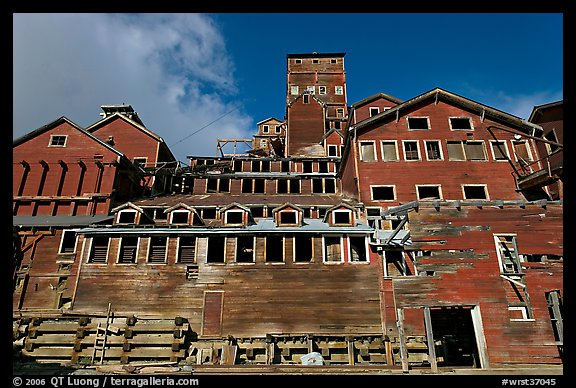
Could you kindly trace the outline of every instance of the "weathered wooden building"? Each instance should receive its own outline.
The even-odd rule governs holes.
[[[14,294],[14,320],[22,327],[22,317],[58,318],[69,323],[66,331],[34,319],[23,333],[23,354],[30,358],[121,362],[152,357],[197,363],[300,363],[300,356],[317,350],[328,364],[379,364],[384,367],[443,366],[491,367],[515,364],[561,364],[563,340],[562,300],[563,246],[562,199],[540,183],[520,184],[525,175],[516,173],[530,165],[532,173],[544,168],[539,141],[562,149],[561,139],[543,138],[543,127],[438,88],[404,102],[382,92],[347,106],[343,53],[287,55],[286,117],[283,121],[271,118],[259,122],[252,149],[247,155],[189,156],[190,164],[164,175],[152,187],[154,195],[136,193],[120,202],[110,202],[105,219],[62,230],[60,244],[42,245],[23,242],[16,273],[22,279]],[[129,152],[114,128],[124,123],[154,139],[129,110],[112,114],[86,130],[74,129],[92,139],[100,132],[97,144],[133,159],[141,155],[170,163],[170,153],[160,160],[157,142]],[[40,283],[29,276],[36,267],[59,282]]]

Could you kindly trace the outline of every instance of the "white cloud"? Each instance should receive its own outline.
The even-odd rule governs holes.
[[[553,92],[549,91],[541,91],[528,95],[526,94],[510,95],[503,92],[498,92],[495,97],[498,102],[499,109],[516,116],[527,120],[535,106],[546,104],[564,99],[562,91]]]
[[[242,113],[241,101],[234,101],[236,90],[233,62],[227,52],[223,37],[210,17],[203,14],[14,14],[14,75],[13,137],[19,137],[64,115],[81,126],[86,127],[99,121],[100,105],[126,103],[132,105],[148,128],[163,137],[179,160],[185,161],[186,155],[216,155],[216,137],[247,137],[253,133],[253,119]],[[190,134],[216,119],[213,124],[185,140]]]

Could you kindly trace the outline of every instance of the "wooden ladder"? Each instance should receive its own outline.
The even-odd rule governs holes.
[[[107,337],[110,324],[111,307],[111,303],[109,303],[108,306],[105,325],[103,327],[102,322],[99,322],[96,331],[96,335],[94,343],[92,358],[92,364],[94,364],[96,360],[97,354],[99,351],[99,364],[102,366],[105,354],[105,349],[107,342]]]

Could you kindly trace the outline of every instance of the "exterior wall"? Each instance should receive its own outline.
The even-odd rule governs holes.
[[[493,234],[516,232],[519,254],[542,253],[562,255],[562,206],[532,206],[524,207],[487,207],[480,209],[476,207],[448,208],[423,208],[409,213],[412,242],[412,250],[431,250],[431,256],[416,257],[415,266],[421,275],[393,278],[392,283],[397,307],[420,309],[425,306],[480,306],[488,356],[491,366],[509,363],[561,363],[552,328],[544,292],[563,289],[562,280],[563,261],[534,263],[522,262],[534,317],[533,320],[512,321],[507,307],[518,300],[518,291],[514,291],[511,282],[501,277]],[[411,319],[406,315],[404,328],[407,334],[423,334],[422,317]],[[434,271],[434,276],[422,276],[425,271]],[[433,235],[429,234],[432,229],[436,231]],[[393,322],[387,322],[389,328]]]
[[[288,125],[287,146],[287,153],[291,156],[304,156],[308,155],[317,156],[325,156],[323,147],[317,146],[322,140],[325,133],[324,108],[314,98],[310,97],[308,105],[303,103],[304,99],[301,97],[293,104],[287,108]]]
[[[357,106],[354,106],[354,112],[353,123],[358,123],[366,119],[370,118],[370,107],[379,108],[379,113],[382,113],[385,109],[393,107],[397,105],[393,102],[381,97]]]
[[[107,214],[111,203],[111,195],[118,171],[118,155],[94,141],[64,121],[56,127],[13,147],[13,179],[14,215],[78,215]],[[65,147],[49,147],[50,135],[65,135],[67,138]],[[47,168],[40,164],[41,159],[47,163]],[[102,162],[102,170],[97,166],[96,161]],[[29,168],[24,167],[21,161],[25,161]],[[67,168],[63,168],[59,161],[63,162]],[[99,198],[91,197],[97,193]],[[122,178],[116,182],[122,184]],[[85,166],[84,170],[79,161]],[[62,203],[62,207],[55,205]]]
[[[375,127],[358,133],[358,141],[353,144],[356,148],[355,152],[359,154],[359,141],[374,141],[376,146],[376,161],[369,162],[358,160],[358,175],[362,202],[369,206],[394,206],[400,203],[418,199],[415,185],[441,185],[442,198],[448,200],[464,200],[462,184],[478,184],[487,185],[489,199],[518,200],[524,197],[517,193],[511,167],[506,160],[495,161],[489,144],[493,138],[485,128],[491,125],[503,126],[486,119],[483,123],[477,115],[441,101],[436,106],[432,100],[428,103],[418,106],[410,111],[401,112],[398,122],[391,118]],[[474,140],[484,141],[486,160],[476,161],[449,161],[446,140],[459,140],[464,141],[469,138],[469,132]],[[395,185],[395,200],[377,201],[371,199],[371,185]],[[399,161],[382,161],[381,140],[396,140]],[[420,161],[406,161],[402,147],[402,140],[417,140],[420,153]],[[443,160],[426,160],[425,140],[440,140]],[[408,130],[406,116],[428,116],[431,130]],[[461,116],[471,117],[474,130],[450,130],[448,118]],[[512,145],[513,133],[502,131],[494,131],[498,139],[506,141],[510,157],[514,158]],[[535,155],[533,142],[529,141],[531,152]]]

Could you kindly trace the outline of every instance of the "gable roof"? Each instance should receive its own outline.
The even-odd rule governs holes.
[[[291,208],[298,211],[299,212],[303,212],[303,209],[291,203],[287,202],[271,210],[273,214],[286,208]]]
[[[539,114],[543,113],[544,110],[560,106],[564,105],[563,104],[563,100],[559,100],[559,101],[549,103],[541,105],[534,106],[532,111],[528,119],[528,121],[532,122],[536,119],[536,115]]]
[[[357,129],[355,130],[363,129],[381,121],[400,114],[402,110],[409,108],[421,102],[431,99],[440,100],[454,104],[468,109],[493,120],[511,126],[515,127],[529,134],[534,131],[542,131],[541,127],[516,116],[485,105],[439,88],[436,88],[431,90],[384,111],[353,126],[349,130]]]
[[[128,208],[138,211],[138,212],[143,214],[144,212],[144,210],[140,207],[131,202],[126,202],[116,207],[111,210],[111,213],[115,213],[121,210]]]
[[[273,120],[274,120],[280,123],[283,123],[283,121],[278,119],[274,117],[270,117],[268,118],[263,120],[257,123],[257,125],[259,125],[266,122]]]
[[[79,126],[70,120],[63,116],[45,125],[22,136],[18,138],[13,141],[13,147],[17,146],[46,132],[64,123],[68,124],[89,138],[121,157],[125,157],[125,155],[107,143],[98,138],[91,133],[83,129]]]
[[[331,133],[335,132],[336,133],[342,138],[344,138],[343,132],[342,134],[341,131],[334,128],[331,128],[330,130],[326,132],[324,136],[322,137],[321,142],[328,138],[329,137]]]
[[[308,93],[310,92],[306,90],[302,92],[298,94],[298,95],[288,102],[287,107],[291,107],[294,103],[304,95],[306,94],[311,96],[314,100],[324,108],[328,105],[327,104],[316,96],[316,94]]]
[[[396,104],[401,104],[403,101],[399,99],[389,95],[381,92],[365,98],[353,104],[352,103],[352,108],[356,108],[360,106],[364,105],[368,103],[379,99],[383,99],[387,100]]]
[[[135,127],[149,136],[160,142],[165,142],[162,138],[153,132],[149,130],[143,125],[136,121],[129,118],[125,115],[118,112],[114,112],[88,127],[85,129],[91,133],[96,131],[115,119],[120,118]]]

